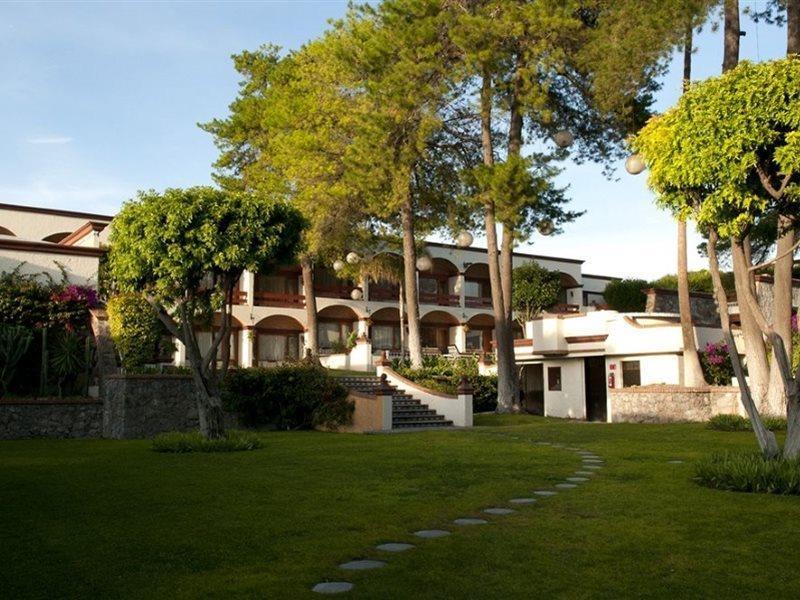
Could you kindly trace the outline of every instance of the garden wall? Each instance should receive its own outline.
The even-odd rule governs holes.
[[[699,422],[706,421],[716,414],[742,414],[738,387],[687,388],[682,386],[655,385],[638,387],[609,389],[609,413],[611,422],[636,422],[657,423],[690,421]]]
[[[197,430],[198,426],[198,418],[195,385],[190,375],[112,375],[105,378],[104,387],[105,397],[104,402],[103,437],[115,439],[128,439],[149,438],[161,432]]]
[[[30,438],[98,438],[102,436],[103,420],[103,405],[99,400],[92,398],[71,398],[67,399],[51,398],[0,399],[0,440]]]

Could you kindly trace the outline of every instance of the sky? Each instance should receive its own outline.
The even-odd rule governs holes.
[[[230,55],[270,42],[290,50],[319,35],[328,25],[328,20],[345,14],[347,0],[271,0],[243,2],[0,2],[0,202],[112,214],[139,190],[209,184],[217,151],[210,136],[196,125],[224,115],[239,86]],[[668,213],[656,208],[644,175],[628,176],[621,162],[615,175],[607,180],[598,166],[567,164],[558,182],[569,187],[570,208],[587,212],[558,236],[532,238],[519,246],[520,251],[585,260],[584,273],[650,278],[676,271],[675,224]],[[785,55],[785,32],[766,23],[755,24],[743,15],[741,58],[757,61]],[[722,32],[707,26],[695,39],[694,80],[719,74],[722,58]],[[677,100],[681,85],[681,57],[676,53],[654,109],[663,111]],[[705,268],[707,261],[692,250],[701,239],[691,228],[689,269]],[[742,8],[764,2],[741,1]]]

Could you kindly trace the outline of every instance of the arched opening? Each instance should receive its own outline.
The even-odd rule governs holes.
[[[273,315],[263,319],[256,324],[254,332],[254,365],[263,367],[280,363],[290,360],[296,360],[300,357],[301,339],[305,329],[300,322],[293,318],[285,315]]]
[[[464,273],[464,285],[465,303],[467,307],[478,308],[492,307],[491,291],[488,264],[484,263],[473,263],[467,267]]]
[[[576,312],[580,310],[580,290],[581,286],[574,277],[566,273],[560,272],[561,287],[556,305],[553,312]]]
[[[214,336],[220,329],[222,325],[220,313],[216,313],[211,323],[197,326],[196,331],[198,344],[201,355],[204,356],[210,349]],[[229,352],[228,365],[238,365],[240,354],[239,339],[243,326],[235,317],[231,317],[230,334],[228,341]],[[221,362],[223,357],[223,341],[218,348],[216,358],[218,366],[221,366]]]
[[[10,230],[4,227],[0,226],[0,235],[11,237],[16,237],[14,233]]]
[[[456,290],[456,284],[458,280],[459,271],[455,264],[443,258],[433,258],[432,267],[429,271],[419,271],[419,302],[425,304],[433,304],[441,306],[458,306],[460,302],[459,294]]]
[[[466,323],[465,347],[467,351],[482,353],[480,352],[492,353],[492,343],[494,339],[494,329],[495,325],[493,316],[485,313],[481,313],[470,318]]]
[[[356,328],[359,317],[353,309],[347,306],[338,305],[326,307],[318,312],[318,340],[320,351],[331,352],[340,352],[346,350],[346,343],[350,335]]]
[[[59,232],[47,236],[42,239],[42,241],[54,243],[59,243],[71,234],[71,232]]]
[[[424,351],[431,353],[447,353],[449,346],[454,344],[454,339],[455,335],[454,328],[460,325],[457,318],[453,315],[444,311],[435,310],[428,313],[420,319],[420,333],[421,341]]]
[[[403,259],[402,255],[391,252],[383,252],[376,255],[371,261],[370,271],[372,271],[369,281],[369,300],[373,301],[390,302],[399,302],[399,285],[397,281],[398,277],[402,277]]]
[[[386,351],[391,354],[401,351],[401,327],[399,309],[392,307],[386,307],[374,312],[371,316],[370,335],[373,350],[378,351]]]

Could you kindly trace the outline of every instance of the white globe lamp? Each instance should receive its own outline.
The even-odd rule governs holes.
[[[474,240],[473,236],[470,232],[466,231],[460,231],[456,237],[456,245],[460,248],[466,248],[472,245]]]
[[[554,141],[559,148],[567,148],[571,146],[574,141],[574,136],[570,131],[562,130],[555,133],[553,137]]]
[[[338,272],[344,269],[345,265],[344,261],[340,260],[337,260],[333,262],[332,267],[334,271]]]
[[[360,262],[361,258],[356,252],[349,252],[346,256],[346,261],[347,263],[352,265],[356,264]]]
[[[416,266],[419,271],[430,271],[433,267],[433,263],[431,258],[426,255],[418,257],[416,262]]]
[[[357,301],[362,299],[363,297],[363,293],[361,289],[359,288],[355,288],[351,291],[350,295],[352,299],[353,300]]]
[[[641,156],[637,153],[632,155],[628,157],[625,163],[625,167],[627,172],[632,175],[637,175],[643,172],[646,166]]]
[[[552,234],[555,230],[555,226],[553,222],[549,219],[543,219],[537,224],[537,228],[540,234],[544,236],[548,236]]]

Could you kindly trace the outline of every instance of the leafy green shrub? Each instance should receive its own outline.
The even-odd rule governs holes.
[[[712,417],[708,422],[707,427],[710,429],[720,431],[751,431],[752,429],[750,422],[748,418],[733,414],[720,414]]]
[[[456,395],[462,377],[466,377],[473,389],[473,412],[486,412],[495,411],[497,404],[497,377],[493,375],[479,375],[477,360],[473,357],[461,357],[453,360],[440,356],[431,356],[423,358],[423,367],[419,369],[412,369],[408,361],[394,360],[393,369],[408,379],[422,386],[432,390]]]
[[[644,311],[646,304],[646,297],[643,290],[650,287],[647,281],[640,279],[625,279],[611,281],[606,287],[604,293],[604,298],[610,309],[622,312],[640,312]]]
[[[702,485],[718,489],[747,492],[793,495],[800,495],[800,460],[774,459],[766,459],[760,453],[744,454],[723,453],[714,455],[699,462],[695,468],[696,481]]]
[[[296,363],[268,368],[233,369],[228,373],[222,385],[223,400],[226,408],[240,414],[245,424],[252,426],[274,426],[280,429],[306,429],[316,427],[334,427],[350,423],[354,406],[347,400],[348,390],[343,386],[321,366],[307,363]]]
[[[31,331],[26,327],[22,326],[8,325],[0,324],[0,399],[6,394],[15,375],[17,366],[27,351],[33,338]]]
[[[745,417],[733,414],[722,414],[713,416],[709,421],[707,427],[710,429],[721,431],[752,431],[752,427],[749,419]],[[771,431],[781,431],[786,429],[787,423],[785,418],[771,417],[763,417],[763,421],[766,427]]]
[[[142,367],[146,364],[157,362],[159,355],[161,341],[166,334],[166,330],[151,305],[140,294],[124,294],[111,297],[107,303],[110,333],[120,357],[121,365],[128,371],[133,371]]]
[[[700,363],[706,380],[713,385],[730,385],[734,375],[733,366],[728,351],[728,345],[723,340],[715,344],[707,343],[705,349],[699,353]]]
[[[713,283],[710,272],[707,270],[689,271],[688,276],[689,291],[698,292],[713,293]],[[662,289],[677,290],[678,286],[677,274],[669,274],[650,282],[649,287]],[[732,272],[721,272],[721,278],[724,290],[731,292],[735,290],[734,280]]]
[[[231,452],[255,450],[263,446],[261,439],[254,432],[227,430],[221,439],[207,439],[199,432],[169,432],[156,435],[152,441],[152,449],[157,452],[174,453],[207,452]]]

